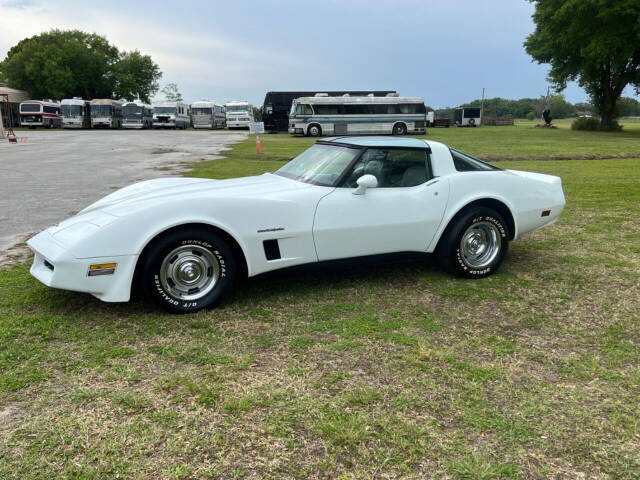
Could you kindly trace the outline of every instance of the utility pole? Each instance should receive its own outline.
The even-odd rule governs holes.
[[[482,90],[482,94],[481,109],[481,113],[480,117],[481,117],[480,123],[482,126],[483,120],[484,105],[485,93],[485,89],[483,86]]]

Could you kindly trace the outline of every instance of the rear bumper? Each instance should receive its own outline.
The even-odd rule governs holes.
[[[106,302],[123,302],[129,300],[133,275],[138,256],[134,255],[105,257],[96,257],[81,259],[76,258],[65,248],[54,239],[48,232],[44,231],[33,237],[27,242],[34,254],[34,259],[30,271],[31,275],[47,286],[59,289],[89,293]],[[103,263],[117,263],[114,273],[110,275],[96,276],[88,276],[89,265]]]

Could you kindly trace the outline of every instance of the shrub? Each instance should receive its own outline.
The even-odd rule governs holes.
[[[579,117],[573,122],[571,126],[572,130],[599,131],[621,131],[622,127],[616,120],[612,120],[608,126],[602,126],[599,119],[592,117]]]
[[[535,119],[535,114],[534,112],[530,112],[526,114],[526,116],[527,120],[531,120],[530,121]]]

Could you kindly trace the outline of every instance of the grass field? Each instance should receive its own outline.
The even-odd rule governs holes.
[[[232,299],[216,310],[185,316],[167,315],[142,302],[123,305],[106,305],[89,296],[47,289],[29,276],[26,264],[0,272],[0,479],[189,478],[287,478],[580,479],[639,479],[640,471],[640,159],[640,137],[640,129],[632,125],[619,134],[573,132],[564,125],[553,131],[520,126],[430,130],[427,137],[447,142],[467,152],[497,161],[499,166],[561,175],[568,204],[558,224],[514,242],[500,272],[480,281],[453,279],[428,262],[355,266],[260,277],[244,282]],[[256,155],[253,138],[234,147],[225,159],[197,164],[191,174],[223,178],[271,171],[313,142],[284,135],[263,135],[264,156]]]

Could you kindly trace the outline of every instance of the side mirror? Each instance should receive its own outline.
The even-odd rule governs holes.
[[[362,195],[366,192],[367,188],[373,188],[377,187],[378,182],[375,176],[370,174],[365,174],[357,179],[357,183],[358,187],[354,190],[353,194],[358,195]]]

